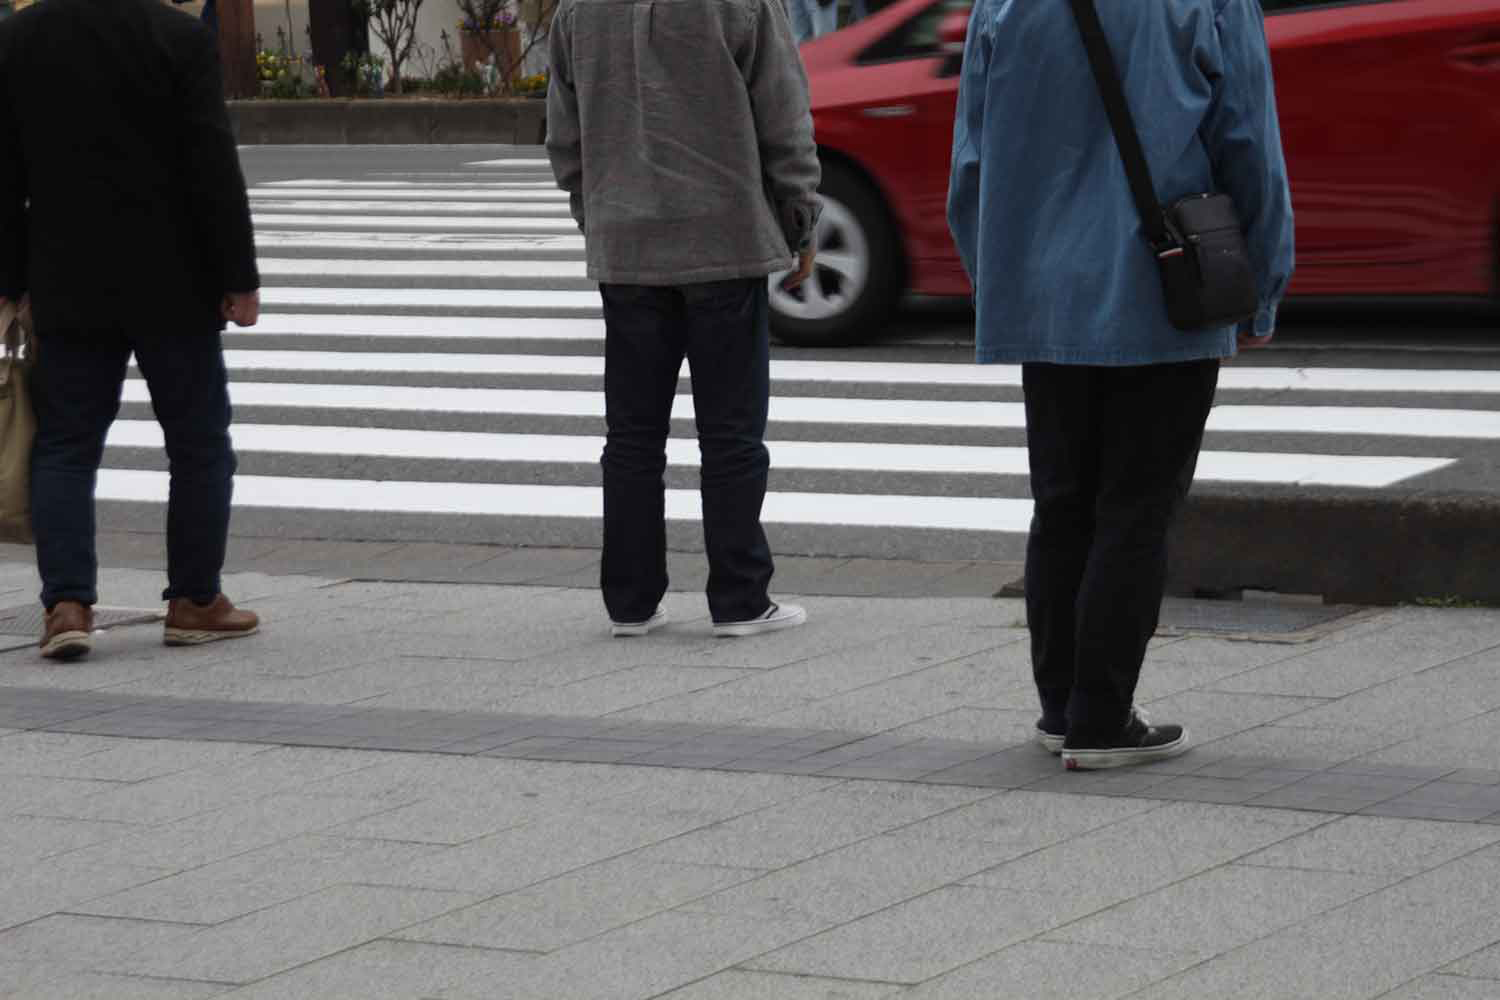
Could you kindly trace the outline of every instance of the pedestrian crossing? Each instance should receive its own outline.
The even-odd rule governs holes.
[[[598,461],[603,442],[603,327],[599,299],[583,268],[583,243],[543,158],[519,149],[515,155],[460,164],[451,170],[286,179],[253,185],[250,192],[264,285],[261,325],[225,335],[236,417],[236,531],[282,537],[491,542],[495,544],[597,544],[600,504]],[[1019,367],[974,365],[953,354],[916,360],[879,348],[847,352],[775,352],[768,436],[774,468],[764,514],[778,551],[789,554],[1003,559],[1018,556],[1030,516]],[[1279,366],[1248,363],[1225,369],[1198,473],[1198,488],[1370,491],[1424,483],[1454,468],[1472,448],[1500,439],[1500,372]],[[97,488],[108,524],[158,528],[168,480],[145,384],[131,377]],[[693,401],[685,368],[668,449],[667,510],[674,547],[698,543],[697,448],[692,436]]]

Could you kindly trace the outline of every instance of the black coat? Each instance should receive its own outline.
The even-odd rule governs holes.
[[[39,335],[125,330],[193,333],[223,328],[219,305],[227,292],[259,288],[248,199],[225,104],[216,40],[198,20],[157,0],[46,0],[0,22],[0,296],[14,299],[29,291]]]

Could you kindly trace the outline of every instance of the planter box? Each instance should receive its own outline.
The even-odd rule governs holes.
[[[364,100],[254,100],[229,102],[230,117],[238,144],[368,144],[487,143],[533,145],[545,141],[545,101],[523,98],[462,100],[411,98],[387,98]]]

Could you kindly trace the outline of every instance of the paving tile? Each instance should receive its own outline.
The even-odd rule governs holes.
[[[1500,786],[1479,785],[1442,780],[1424,785],[1404,795],[1369,808],[1366,813],[1382,815],[1425,815],[1420,811],[1426,808],[1436,818],[1448,820],[1481,820],[1500,811]]]
[[[521,889],[571,871],[670,840],[706,824],[704,819],[694,816],[636,816],[621,812],[602,824],[591,812],[561,808],[536,821],[514,829],[506,830],[404,864],[389,867],[379,878],[385,884],[496,894]]]
[[[165,870],[133,865],[100,866],[71,861],[65,855],[38,862],[9,863],[0,858],[0,884],[5,887],[0,896],[0,931],[65,910],[80,911],[96,898],[149,883],[170,874]]]
[[[1500,842],[1500,828],[1365,816],[1350,816],[1328,823],[1243,858],[1246,864],[1302,870],[1415,876]]]
[[[834,787],[673,839],[642,854],[652,860],[711,865],[733,865],[758,868],[779,868],[979,800],[985,793],[972,790],[868,784]]]
[[[1299,781],[1268,792],[1250,801],[1251,805],[1333,812],[1356,812],[1411,792],[1427,782],[1423,779],[1396,778],[1324,772],[1307,776]]]
[[[178,943],[121,962],[122,970],[136,974],[228,982],[248,983],[364,943],[398,929],[477,901],[477,897],[465,894],[370,886],[335,886],[198,931]]]
[[[934,891],[832,929],[751,962],[747,968],[793,974],[911,984],[922,982],[1065,923],[1071,915],[1066,904],[1045,895],[953,886]]]
[[[1473,953],[1443,968],[1443,972],[1479,979],[1500,980],[1500,942]]]
[[[1336,636],[1272,665],[1244,673],[1215,685],[1220,689],[1244,692],[1340,698],[1500,645],[1500,623],[1477,616],[1461,627],[1459,618],[1445,614],[1413,613],[1410,608],[1384,617],[1370,629],[1353,632],[1352,637]]]
[[[903,827],[900,833],[920,838],[978,841],[1007,848],[1010,857],[1019,857],[1041,848],[1092,832],[1160,807],[1160,803],[1147,800],[1076,795],[1062,795],[1011,790]]]
[[[729,970],[663,995],[660,1000],[890,1000],[903,992],[901,986],[759,972]]]
[[[1196,745],[1202,745],[1267,724],[1292,717],[1302,718],[1304,712],[1326,705],[1325,699],[1204,691],[1187,691],[1150,701],[1145,704],[1153,720],[1175,721],[1185,725]]]
[[[783,919],[810,920],[818,931],[863,917],[894,904],[967,879],[1002,862],[1010,856],[1007,846],[974,841],[943,840],[896,834],[873,837],[790,866],[684,906],[683,910],[737,915],[774,921]]]
[[[445,1000],[525,1000],[507,989],[507,984],[523,982],[537,957],[518,953],[433,945],[393,940],[376,940],[273,976],[224,995],[233,1000],[288,1000],[292,998],[315,998],[319,1000],[411,1000],[418,997],[441,997]]]
[[[1500,981],[1473,979],[1455,975],[1436,974],[1423,976],[1393,991],[1382,996],[1382,1000],[1493,1000],[1500,992]]]
[[[84,972],[65,975],[30,990],[7,995],[19,1000],[51,1000],[56,997],[71,1000],[201,1000],[222,996],[232,988],[228,985],[156,978],[143,978]]]
[[[1207,871],[1076,922],[1050,935],[1048,939],[1149,951],[1189,952],[1207,959],[1336,908],[1399,880],[1398,874],[1370,875],[1252,867],[1233,864]]]
[[[433,943],[521,951],[551,952],[757,877],[757,873],[744,869],[645,862],[629,856],[603,862],[457,911],[397,933],[400,939]]]
[[[154,951],[170,947],[195,933],[197,929],[191,925],[64,914],[54,914],[0,933],[0,952],[9,961],[52,965],[60,971],[110,970],[122,961],[142,952]]]
[[[661,913],[560,950],[536,964],[526,988],[530,996],[567,997],[582,1000],[620,1000],[652,997],[724,971],[809,935],[810,924],[793,919],[768,920],[710,913],[677,911]]]
[[[1060,895],[1092,910],[1117,904],[1235,860],[1312,828],[1322,821],[1319,817],[1294,812],[1192,803],[1172,803],[1113,824],[1093,834],[1047,848],[964,880],[969,885]],[[1132,859],[1129,865],[1120,863],[1122,858]]]
[[[1032,1000],[1120,1000],[1194,963],[1194,956],[1178,953],[1162,953],[1046,941],[1021,943],[901,994],[902,1000],[988,1000],[1011,995]]]
[[[0,816],[0,857],[11,863],[38,860],[129,837],[143,829],[137,825],[94,822],[22,815]]]
[[[94,915],[215,925],[340,883],[386,881],[385,874],[439,850],[433,846],[364,841],[323,836],[303,836],[111,894],[97,893],[87,902],[74,906],[74,912]]]
[[[1491,849],[1405,880],[1297,926],[1285,929],[1156,984],[1151,989],[1152,1000],[1173,1000],[1234,994],[1247,983],[1255,983],[1256,997],[1271,1000],[1313,997],[1342,1000],[1380,996],[1500,939],[1500,913],[1493,905],[1494,894],[1500,887],[1500,857]]]
[[[1032,745],[1004,749],[972,761],[929,774],[924,780],[929,783],[995,788],[1018,788],[1045,778],[1057,776],[1062,767],[1057,759]]]

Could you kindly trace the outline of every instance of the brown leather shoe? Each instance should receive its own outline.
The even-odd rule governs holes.
[[[76,601],[60,601],[46,614],[44,634],[40,644],[42,657],[64,661],[76,659],[89,653],[92,648],[93,615],[91,607]]]
[[[209,606],[199,606],[189,598],[177,598],[170,601],[165,622],[164,641],[167,646],[197,645],[227,639],[251,635],[258,630],[259,618],[252,612],[237,609],[221,592]]]

